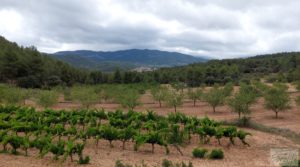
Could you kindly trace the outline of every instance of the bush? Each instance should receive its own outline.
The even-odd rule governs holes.
[[[220,149],[213,149],[210,154],[209,157],[211,159],[223,159],[224,158],[224,154],[222,150]]]
[[[203,158],[207,152],[209,150],[200,148],[195,148],[195,150],[194,148],[192,152],[193,156],[193,157],[198,158]]]
[[[162,167],[193,167],[193,166],[192,162],[190,162],[187,164],[183,162],[179,163],[173,163],[172,161],[165,159],[163,159],[162,163]]]
[[[87,156],[84,158],[80,158],[78,162],[80,164],[88,164],[90,160],[90,158],[91,157]]]
[[[163,159],[162,163],[162,167],[172,167],[173,165],[172,161],[165,159]]]
[[[132,167],[132,165],[127,164],[123,164],[122,161],[118,160],[115,162],[115,167]]]

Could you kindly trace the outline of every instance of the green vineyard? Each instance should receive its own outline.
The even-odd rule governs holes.
[[[52,154],[54,159],[64,161],[68,158],[72,161],[76,161],[80,164],[84,164],[89,163],[90,157],[82,154],[87,140],[94,140],[97,149],[99,140],[107,140],[107,144],[113,147],[114,141],[122,141],[124,150],[127,142],[133,142],[135,147],[131,149],[137,151],[142,144],[151,144],[153,154],[156,144],[165,148],[166,154],[170,154],[169,147],[174,147],[182,155],[180,147],[190,143],[192,136],[198,136],[200,144],[205,144],[209,143],[211,139],[216,139],[221,145],[220,138],[226,138],[230,144],[234,145],[237,138],[245,145],[250,145],[245,141],[246,136],[251,134],[232,126],[225,126],[206,117],[202,118],[190,117],[178,112],[169,114],[168,116],[162,116],[150,111],[143,113],[130,110],[127,113],[120,110],[113,112],[109,112],[102,110],[84,110],[64,111],[46,110],[39,112],[32,108],[9,106],[0,106],[0,141],[3,148],[3,152],[9,152],[13,154],[18,154],[22,153],[27,156],[28,149],[34,149],[38,150],[38,156],[41,158],[48,154]]]

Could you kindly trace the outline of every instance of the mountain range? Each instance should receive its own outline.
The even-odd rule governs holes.
[[[210,59],[206,57],[197,57],[189,55],[176,52],[172,52],[156,50],[142,49],[129,49],[131,50],[111,51],[107,52],[101,51],[82,50],[70,51],[60,51],[50,55],[53,57],[68,63],[74,66],[81,68],[96,70],[107,71],[112,71],[118,68],[122,70],[131,70],[141,68],[154,68],[167,67],[187,65],[188,64],[201,62],[205,62]]]

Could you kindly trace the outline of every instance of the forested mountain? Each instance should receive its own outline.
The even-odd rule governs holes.
[[[45,88],[49,88],[53,86],[62,85],[70,86],[75,83],[88,84],[117,83],[138,83],[142,82],[149,83],[173,83],[180,82],[185,83],[190,86],[198,86],[204,84],[208,85],[219,84],[224,84],[228,82],[233,82],[237,84],[241,81],[248,82],[252,79],[264,79],[271,82],[276,81],[282,81],[287,82],[300,81],[300,52],[282,53],[258,56],[247,58],[220,60],[213,60],[203,63],[196,63],[184,66],[165,68],[161,68],[154,71],[146,72],[124,71],[117,69],[112,73],[98,71],[92,71],[76,68],[66,63],[54,59],[50,56],[39,52],[33,47],[25,48],[19,46],[15,43],[10,42],[0,36],[0,82],[4,82],[17,85],[22,87]]]
[[[195,86],[202,84],[212,85],[216,83],[221,84],[228,82],[233,82],[237,83],[242,80],[245,82],[249,82],[250,79],[264,79],[271,82],[276,81],[289,82],[296,81],[300,80],[300,52],[291,52],[287,53],[280,53],[264,55],[254,56],[256,57],[234,59],[216,60],[212,60],[205,63],[198,63],[180,67],[168,68],[160,69],[154,73],[160,74],[160,82],[166,83],[171,80],[172,82],[176,81],[185,82],[190,85]]]
[[[63,84],[70,85],[76,82],[84,82],[86,75],[86,71],[80,70],[60,61],[51,58],[39,52],[33,47],[27,47],[27,48],[19,46],[15,43],[10,42],[3,37],[0,36],[0,81],[18,85],[22,87],[47,87],[54,86],[59,84]]]
[[[52,56],[69,63],[77,67],[105,71],[112,71],[117,68],[125,70],[128,70],[139,67],[154,67],[152,68],[167,67],[185,65],[197,62],[203,62],[207,61],[207,58],[201,57],[196,57],[188,55],[175,52],[171,52],[155,50],[143,49],[144,50],[136,49],[131,49],[129,50],[125,50],[109,52],[83,50],[73,51],[65,51],[54,53]]]

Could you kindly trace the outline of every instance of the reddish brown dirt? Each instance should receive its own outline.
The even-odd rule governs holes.
[[[238,141],[236,146],[227,147],[228,140],[223,140],[220,147],[214,139],[211,144],[202,146],[209,149],[221,147],[225,151],[225,156],[224,160],[210,160],[206,159],[202,160],[192,158],[191,153],[193,148],[198,146],[197,136],[193,138],[192,143],[182,148],[184,156],[181,156],[172,146],[170,155],[165,155],[164,149],[158,146],[155,147],[155,154],[151,154],[151,145],[143,145],[138,152],[133,151],[133,143],[126,144],[126,150],[122,150],[120,142],[114,142],[114,148],[110,148],[107,141],[101,140],[97,150],[93,141],[90,139],[84,153],[91,156],[91,163],[86,167],[110,167],[114,166],[116,160],[121,160],[127,163],[140,165],[142,161],[151,166],[155,165],[159,166],[164,158],[177,162],[183,161],[187,162],[191,161],[195,167],[202,166],[226,166],[230,167],[239,166],[272,166],[269,161],[270,153],[270,149],[279,147],[296,148],[300,149],[299,145],[283,137],[248,129],[245,129],[253,134],[246,140],[250,143],[251,147],[244,146]],[[293,101],[291,104],[292,108],[283,113],[279,113],[279,118],[275,120],[275,114],[271,111],[264,109],[264,100],[261,98],[251,107],[252,111],[251,118],[258,123],[268,126],[288,129],[300,134],[300,109]],[[52,160],[52,156],[49,154],[43,159],[36,158],[37,152],[34,150],[30,150],[30,156],[26,157],[22,155],[15,156],[4,154],[0,154],[0,167],[21,166],[31,167],[56,166],[79,166],[69,160],[62,164]],[[223,106],[217,107],[217,112],[213,113],[212,109],[206,102],[197,102],[194,108],[193,102],[189,100],[185,100],[184,105],[177,110],[186,114],[200,117],[207,116],[213,119],[220,120],[232,120],[237,119],[238,115],[232,112],[228,106]],[[135,111],[141,111],[152,110],[160,114],[165,115],[169,113],[174,112],[173,108],[168,107],[164,104],[160,109],[158,103],[153,101],[150,94],[147,93],[140,98],[143,105],[136,108]],[[81,106],[77,103],[65,102],[62,101],[53,108],[55,109],[75,109]],[[97,108],[103,108],[109,111],[113,111],[121,106],[111,102],[104,102],[94,106]],[[299,91],[298,93],[291,93],[292,99],[300,95]],[[29,101],[26,104],[33,105],[35,104]],[[289,89],[290,92],[294,92],[294,89]]]
[[[298,133],[300,133],[300,107],[295,104],[294,100],[296,96],[300,96],[300,93],[290,93],[291,99],[291,108],[284,112],[280,113],[278,119],[275,118],[275,113],[270,110],[266,110],[264,107],[264,102],[263,98],[258,99],[256,103],[251,106],[252,113],[251,114],[251,118],[258,123],[268,126],[285,129],[288,129]],[[230,108],[226,105],[220,106],[216,108],[216,112],[214,114],[211,107],[205,102],[197,101],[195,108],[191,100],[186,99],[182,107],[178,107],[178,111],[189,115],[201,117],[206,116],[216,120],[224,120],[231,121],[238,118],[237,114],[232,112]],[[150,93],[146,93],[141,97],[141,101],[143,105],[139,106],[134,110],[141,111],[152,110],[162,115],[166,115],[169,113],[174,112],[174,108],[168,107],[164,104],[161,109],[158,103],[153,100]],[[103,108],[110,111],[114,111],[116,109],[121,107],[120,105],[112,102],[102,102],[104,103],[94,105],[97,108]],[[81,106],[77,103],[65,102],[61,102],[54,107],[54,109],[75,109]]]

